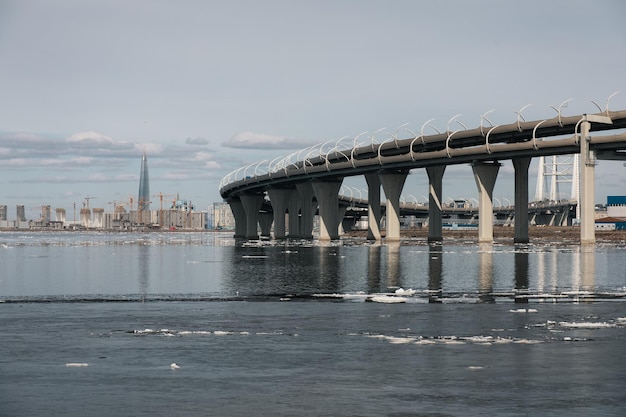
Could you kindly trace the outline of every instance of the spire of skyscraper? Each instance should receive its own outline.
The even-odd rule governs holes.
[[[145,149],[142,154],[141,166],[139,187],[138,198],[138,210],[150,210],[150,196],[149,183],[148,166],[146,154]]]

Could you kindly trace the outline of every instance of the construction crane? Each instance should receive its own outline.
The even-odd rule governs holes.
[[[85,202],[83,204],[84,208],[89,209],[89,200],[94,199],[97,197],[89,196],[85,196],[87,197],[84,197]]]
[[[159,197],[160,203],[159,220],[159,224],[162,229],[163,227],[163,198],[165,197],[172,198],[170,197],[175,197],[175,195],[163,194],[162,192],[158,192],[160,193],[152,196],[153,197]]]

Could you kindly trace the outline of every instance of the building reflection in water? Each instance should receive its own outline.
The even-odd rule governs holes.
[[[479,260],[478,275],[479,281],[478,298],[479,302],[486,303],[490,303],[495,302],[493,295],[493,244],[487,243],[481,243],[479,246]]]
[[[434,242],[429,244],[429,259],[428,263],[429,279],[428,285],[429,303],[441,303],[442,293],[442,282],[443,260],[443,250],[441,242]]]
[[[146,244],[138,244],[138,257],[139,261],[138,268],[138,289],[142,302],[146,299],[149,291],[150,271],[150,245]]]
[[[529,254],[525,246],[516,246],[514,254],[514,294],[514,303],[528,303],[529,285]]]

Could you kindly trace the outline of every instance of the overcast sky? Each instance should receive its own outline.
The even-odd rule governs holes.
[[[406,122],[415,131],[430,118],[440,131],[455,114],[469,128],[479,126],[482,113],[495,109],[488,117],[494,124],[515,122],[515,112],[532,103],[523,113],[526,120],[551,118],[562,101],[573,98],[563,109],[565,116],[597,111],[591,99],[604,106],[609,95],[621,90],[610,103],[611,110],[626,110],[626,1],[504,1],[352,1],[68,0],[0,0],[0,204],[9,205],[9,219],[15,219],[15,204],[26,204],[28,218],[37,218],[42,204],[69,209],[91,195],[90,207],[112,208],[112,202],[137,198],[141,151],[147,150],[153,208],[158,208],[159,192],[191,200],[199,210],[220,199],[217,185],[228,172],[253,162],[289,154],[308,145],[384,128],[391,132]],[[626,168],[622,162],[601,161],[596,172],[596,201],[604,202],[606,195],[626,194]],[[469,198],[478,195],[469,165],[448,168],[444,177],[444,198]],[[413,170],[402,195],[422,199],[428,193],[425,170]],[[513,199],[511,161],[503,161],[494,196],[499,199]],[[362,177],[344,181],[355,189],[366,187]],[[533,198],[537,163],[533,161],[530,187]]]

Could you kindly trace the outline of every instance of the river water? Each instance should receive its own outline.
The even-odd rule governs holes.
[[[567,245],[477,245],[464,241],[447,241],[437,247],[415,239],[396,245],[378,245],[359,240],[345,240],[324,245],[312,241],[239,242],[221,233],[108,234],[104,233],[2,233],[0,242],[0,416],[108,416],[112,415],[147,416],[352,415],[356,416],[535,415],[621,416],[626,413],[626,364],[623,357],[626,340],[626,247],[618,244],[585,248]]]

